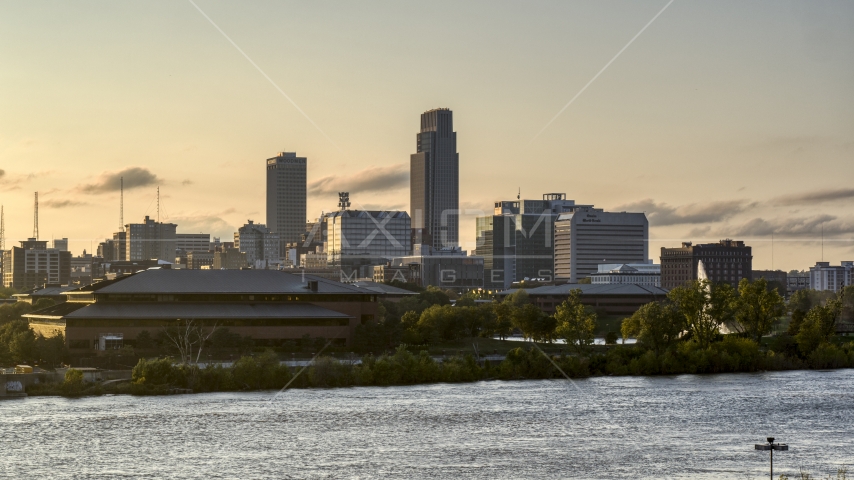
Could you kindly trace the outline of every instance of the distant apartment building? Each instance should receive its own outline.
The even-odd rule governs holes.
[[[799,290],[810,290],[810,272],[806,271],[794,271],[787,274],[787,294],[790,295]]]
[[[194,252],[208,252],[211,248],[211,235],[202,233],[176,233],[175,238],[176,254]]]
[[[115,232],[112,239],[107,239],[103,242],[100,243],[97,249],[97,256],[101,257],[105,262],[122,261],[126,261],[127,251],[127,234],[124,230],[120,232]]]
[[[328,264],[328,257],[326,253],[316,252],[308,252],[300,255],[298,267],[303,268],[313,269],[322,268],[327,268]]]
[[[459,155],[457,151],[456,134],[453,130],[453,112],[445,107],[424,112],[421,116],[420,131],[417,135],[416,153],[410,156],[410,208],[413,245],[428,245],[435,250],[459,246]]]
[[[238,270],[247,267],[248,265],[246,253],[241,252],[236,248],[230,248],[220,252],[215,252],[214,254],[212,268],[216,270]]]
[[[176,224],[159,222],[145,216],[143,223],[125,225],[126,238],[125,259],[129,261],[134,261],[155,259],[173,262],[175,258],[176,242]]]
[[[661,280],[663,288],[670,289],[687,284],[698,279],[698,264],[702,260],[709,281],[713,283],[728,283],[736,288],[741,279],[745,278],[752,281],[752,248],[741,241],[726,239],[716,243],[694,245],[690,242],[683,242],[681,247],[672,248],[662,247],[661,252]]]
[[[295,152],[282,152],[276,156],[266,160],[267,179],[266,188],[266,226],[274,233],[278,234],[281,244],[276,250],[284,251],[287,243],[297,242],[304,231],[306,222],[307,176],[307,159],[303,157],[297,157]]]
[[[582,206],[569,213],[560,214],[555,223],[554,250],[555,280],[575,283],[597,272],[599,264],[610,263],[630,264],[647,262],[648,258],[648,222],[644,213],[608,212],[588,206]]]
[[[541,278],[549,282],[554,279],[554,224],[560,214],[567,213],[586,206],[576,205],[573,200],[567,200],[565,193],[549,193],[543,195],[543,200],[515,200],[495,202],[493,215],[476,217],[476,245],[475,254],[484,258],[484,280],[485,288],[494,289],[505,289],[510,287],[512,283],[526,279]]]
[[[241,252],[245,253],[247,262],[252,266],[259,262],[266,264],[278,263],[280,260],[280,238],[279,234],[275,233],[264,224],[255,224],[252,220],[248,220],[248,223],[238,229],[234,236],[234,246]]]
[[[214,257],[215,253],[211,251],[192,251],[187,254],[187,262],[186,267],[189,269],[203,269],[203,267],[212,267],[214,262]]]
[[[826,291],[839,292],[843,287],[852,285],[854,281],[854,261],[842,261],[839,266],[831,266],[829,262],[817,262],[815,266],[810,268],[809,276],[811,289],[821,291]]]
[[[25,241],[21,241],[21,246],[3,252],[3,286],[21,290],[44,286],[46,284],[66,285],[70,282],[71,270],[71,252],[46,247],[48,242],[31,238]]]
[[[590,276],[591,284],[602,285],[627,284],[657,287],[661,287],[661,265],[648,263],[638,263],[634,264],[602,264],[598,266],[598,271]]]

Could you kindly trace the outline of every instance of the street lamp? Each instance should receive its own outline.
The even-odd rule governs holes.
[[[774,437],[767,437],[767,444],[755,444],[755,450],[770,451],[770,478],[773,480],[773,450],[784,451],[788,451],[788,445],[786,444],[774,443]]]

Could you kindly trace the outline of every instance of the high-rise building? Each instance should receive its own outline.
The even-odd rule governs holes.
[[[484,258],[484,284],[486,288],[508,289],[514,281],[537,278],[552,281],[554,277],[554,224],[559,214],[571,212],[584,206],[575,204],[574,200],[567,200],[564,193],[545,193],[542,200],[525,200],[495,201],[493,215],[476,218],[476,232],[477,246],[475,254]]]
[[[70,252],[47,247],[47,241],[39,241],[32,237],[25,241],[21,241],[21,246],[3,252],[3,286],[21,290],[42,287],[46,284],[53,284],[66,285],[70,282],[71,268],[71,256]]]
[[[831,266],[829,262],[817,262],[814,267],[810,267],[809,278],[810,287],[814,290],[839,292],[843,287],[852,285],[854,281],[854,261],[842,261],[840,266]]]
[[[263,262],[257,266],[261,268],[266,268],[271,265],[280,263],[280,238],[279,234],[273,232],[266,226],[262,224],[255,224],[252,220],[248,220],[248,223],[238,229],[234,236],[234,246],[241,252],[246,253],[246,260],[251,266],[256,266],[256,262]]]
[[[295,152],[281,152],[278,156],[267,159],[266,214],[266,225],[273,232],[278,234],[281,244],[279,250],[284,252],[286,244],[292,242],[298,242],[301,234],[305,231],[306,220],[307,174],[307,161],[305,157],[297,157]]]
[[[346,209],[325,214],[322,220],[326,225],[322,230],[326,235],[323,250],[327,256],[328,266],[340,269],[343,276],[347,278],[363,278],[373,276],[373,266],[386,264],[391,258],[407,256],[411,253],[410,245],[411,223],[409,215],[402,211],[371,211]]]
[[[628,264],[643,263],[648,260],[648,221],[644,213],[608,212],[588,206],[576,208],[573,212],[559,215],[555,223],[554,249],[555,255],[555,278],[573,283],[577,282],[597,272],[599,264],[612,263]]]
[[[737,241],[726,239],[716,243],[694,245],[690,242],[683,242],[681,247],[672,248],[662,247],[661,252],[661,284],[663,288],[670,289],[684,285],[698,279],[699,262],[702,261],[706,274],[707,279],[712,283],[728,283],[734,287],[738,286],[739,281],[744,278],[752,281],[752,248],[745,245],[743,241]]]
[[[177,224],[159,222],[145,216],[143,223],[125,225],[125,232],[116,232],[119,237],[123,234],[126,239],[125,260],[133,261],[157,259],[171,262],[175,261],[176,230]]]
[[[417,153],[411,155],[410,164],[410,214],[412,218],[412,245],[428,245],[437,250],[459,245],[459,157],[456,147],[456,134],[453,130],[452,110],[445,108],[429,110],[421,115],[421,129],[417,136]]]

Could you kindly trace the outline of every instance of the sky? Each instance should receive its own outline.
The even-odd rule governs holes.
[[[754,269],[805,269],[822,259],[835,263],[854,256],[854,1],[630,1],[236,2],[174,1],[3,2],[0,6],[0,202],[4,206],[7,247],[33,234],[33,193],[39,191],[39,234],[42,239],[68,237],[74,254],[90,251],[120,227],[117,177],[125,177],[124,223],[157,216],[156,189],[161,189],[160,220],[177,223],[181,233],[203,232],[229,239],[246,220],[265,221],[265,159],[287,150],[308,158],[309,219],[336,208],[338,190],[350,191],[353,208],[409,210],[408,173],[422,111],[440,107],[453,109],[460,161],[461,235],[464,249],[474,248],[474,217],[491,211],[493,201],[561,192],[578,202],[612,210],[646,212],[650,222],[650,256],[657,261],[660,247],[739,238],[753,246]]]

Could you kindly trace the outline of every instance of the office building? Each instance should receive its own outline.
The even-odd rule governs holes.
[[[211,248],[211,238],[210,234],[196,233],[176,233],[175,237],[176,255],[185,255],[191,252],[208,252]]]
[[[58,250],[61,251],[69,251],[69,245],[68,238],[62,238],[60,239],[54,239],[53,242],[53,248]]]
[[[187,254],[187,262],[186,267],[189,269],[203,269],[203,267],[213,267],[215,251],[192,251]]]
[[[639,264],[600,264],[596,273],[590,275],[591,283],[597,285],[628,284],[647,286],[661,287],[661,265],[649,263],[641,263]]]
[[[787,294],[790,295],[799,290],[806,290],[810,289],[810,272],[806,271],[792,271],[787,274]]]
[[[459,245],[459,157],[456,147],[456,134],[453,130],[452,110],[445,108],[429,110],[421,115],[421,129],[417,136],[417,152],[410,157],[410,213],[412,217],[412,245],[427,245],[437,250]]]
[[[47,241],[41,241],[30,237],[27,241],[20,241],[21,247],[13,247],[9,250],[3,252],[3,286],[23,290],[42,287],[46,284],[61,285],[68,285],[71,277],[71,252],[47,247]]]
[[[241,252],[246,253],[246,259],[250,266],[254,266],[259,262],[264,265],[263,269],[267,266],[280,263],[280,238],[279,234],[273,232],[266,226],[262,224],[255,224],[252,220],[248,220],[248,223],[238,229],[234,236],[234,246]]]
[[[25,317],[35,331],[46,336],[64,335],[68,347],[72,350],[102,349],[107,338],[133,346],[138,335],[145,330],[154,337],[171,325],[190,319],[207,333],[214,329],[227,327],[231,333],[252,338],[255,346],[280,347],[284,341],[301,339],[305,336],[327,339],[341,345],[350,344],[357,326],[375,321],[377,310],[377,293],[310,276],[266,270],[218,271],[154,269],[67,292],[68,302],[31,313]]]
[[[495,202],[493,215],[476,218],[476,234],[477,244],[475,254],[484,258],[484,275],[485,289],[507,289],[514,282],[537,278],[550,283],[554,278],[554,224],[559,214],[572,212],[586,206],[578,205],[572,200],[567,200],[565,193],[549,193],[543,195],[542,200],[516,200]]]
[[[588,206],[580,206],[571,212],[559,215],[555,223],[554,250],[556,280],[575,283],[597,272],[599,264],[612,263],[626,264],[643,263],[648,260],[648,221],[644,213],[608,212]]]
[[[216,270],[239,270],[247,267],[248,265],[246,253],[241,252],[236,248],[228,248],[223,251],[214,253],[212,268]]]
[[[698,263],[702,261],[709,281],[713,283],[728,283],[734,287],[738,286],[739,281],[744,278],[752,281],[752,248],[745,245],[743,241],[737,241],[726,239],[716,243],[694,245],[690,242],[683,242],[681,247],[673,248],[661,247],[661,275],[662,287],[669,290],[689,283],[698,279]]]
[[[118,232],[126,234],[126,260],[133,261],[156,259],[172,262],[175,258],[176,244],[176,224],[159,222],[145,216],[143,223],[125,225],[125,232]]]
[[[277,156],[266,160],[267,175],[266,196],[266,226],[274,233],[278,234],[282,244],[278,247],[280,251],[284,251],[287,243],[297,242],[304,231],[306,222],[307,174],[307,159],[303,157],[297,157],[295,152],[282,152]]]
[[[817,262],[815,266],[810,268],[809,276],[810,280],[810,286],[813,290],[839,292],[843,287],[852,285],[854,281],[854,262],[850,261],[842,261],[840,266],[831,266],[829,262]]]
[[[342,210],[325,214],[323,219],[326,224],[325,252],[329,257],[330,265],[338,265],[347,257],[357,256],[390,259],[394,257],[406,256],[410,254],[410,242],[411,224],[409,215],[402,211],[385,211]]]
[[[484,258],[479,256],[469,256],[458,247],[435,250],[428,246],[417,246],[412,255],[392,259],[389,266],[404,271],[401,266],[416,271],[409,274],[409,281],[423,287],[434,286],[461,292],[481,289],[484,285]],[[375,266],[373,271],[374,278],[385,277],[384,271],[387,267],[383,266],[383,270],[378,273]]]

